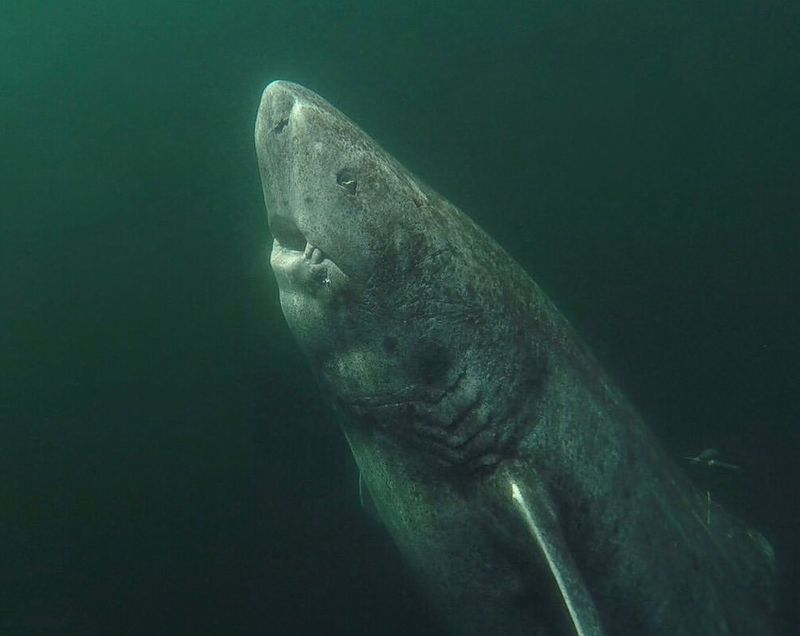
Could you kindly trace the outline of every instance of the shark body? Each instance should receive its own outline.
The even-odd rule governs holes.
[[[403,167],[349,119],[311,90],[280,80],[265,88],[256,122],[256,145],[273,243],[271,258],[285,318],[337,413],[379,516],[456,634],[547,635],[637,634],[642,635],[772,634],[772,554],[765,539],[719,509],[709,518],[706,502],[667,456],[635,411],[540,288],[506,252],[465,215]]]

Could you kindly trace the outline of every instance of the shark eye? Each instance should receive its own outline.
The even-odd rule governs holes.
[[[337,184],[345,190],[350,195],[355,195],[357,190],[357,180],[354,174],[349,169],[342,169],[337,173],[336,178]]]

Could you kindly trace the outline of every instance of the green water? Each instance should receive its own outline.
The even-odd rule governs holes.
[[[692,471],[697,484],[769,536],[778,551],[785,601],[796,601],[800,517],[796,500],[800,446],[800,284],[800,10],[794,3],[769,1],[431,2],[40,2],[29,0],[0,6],[0,635],[167,634],[440,634],[440,628],[382,530],[359,505],[356,471],[282,319],[267,256],[270,242],[253,150],[252,127],[260,90],[276,77],[301,82],[328,98],[493,235],[547,290],[618,379],[676,458],[714,445],[744,469],[737,475]],[[787,626],[799,620],[794,606],[784,610]]]

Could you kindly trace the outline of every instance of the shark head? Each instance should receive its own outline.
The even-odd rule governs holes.
[[[537,370],[518,345],[525,332],[521,318],[526,310],[510,290],[521,281],[531,284],[520,268],[470,220],[405,169],[348,118],[312,91],[282,80],[267,85],[260,104],[255,133],[257,152],[270,228],[274,238],[270,262],[278,283],[282,310],[295,337],[324,386],[356,421],[410,430],[410,421],[432,429],[421,433],[429,442],[439,429],[455,422],[463,424],[455,439],[445,440],[445,446],[466,444],[499,415],[485,397],[490,391],[504,393]],[[456,462],[466,459],[458,453],[450,459]],[[505,355],[491,355],[493,350],[505,350]]]

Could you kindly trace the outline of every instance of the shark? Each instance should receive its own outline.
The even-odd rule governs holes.
[[[465,214],[404,167],[350,119],[313,91],[289,81],[272,81],[263,91],[255,126],[255,144],[272,242],[270,265],[277,282],[283,314],[349,444],[377,514],[454,635],[721,635],[774,633],[774,555],[766,538],[720,508],[709,510],[707,498],[692,485],[565,318],[521,266]]]

